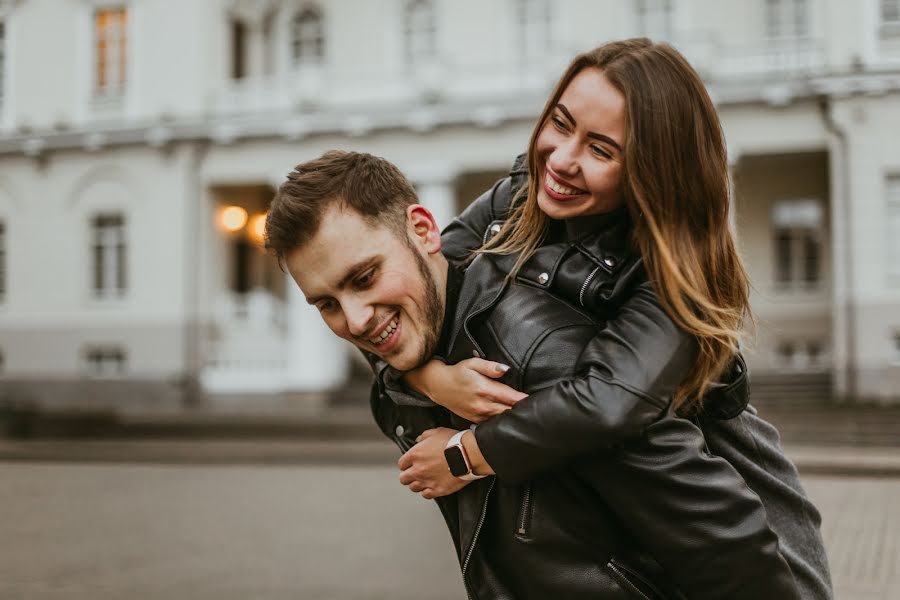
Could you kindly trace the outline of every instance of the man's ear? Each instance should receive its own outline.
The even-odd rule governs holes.
[[[423,245],[424,249],[428,254],[440,253],[441,245],[440,231],[432,214],[428,209],[421,205],[417,204],[412,204],[407,209],[407,220],[412,228],[415,239],[419,243]]]

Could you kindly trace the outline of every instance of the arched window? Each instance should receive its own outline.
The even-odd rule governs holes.
[[[325,42],[323,17],[319,8],[313,5],[309,5],[296,12],[292,22],[292,56],[294,64],[316,64],[321,63],[324,57],[324,50]]]
[[[433,3],[427,0],[410,0],[406,5],[405,22],[406,57],[408,64],[412,65],[430,60],[436,55],[436,24]]]
[[[550,8],[547,0],[517,0],[517,23],[520,34],[521,46],[526,61],[530,59],[544,56],[550,44]]]

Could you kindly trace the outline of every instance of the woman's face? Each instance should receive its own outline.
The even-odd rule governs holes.
[[[622,94],[612,86],[599,68],[584,68],[569,83],[537,137],[536,148],[541,179],[537,197],[538,205],[545,214],[555,220],[609,212],[622,206],[621,178],[625,132],[625,100]]]

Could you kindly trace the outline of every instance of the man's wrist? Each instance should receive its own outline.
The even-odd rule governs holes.
[[[482,476],[490,475],[494,474],[493,470],[487,462],[480,450],[473,429],[465,432],[460,440],[466,452],[473,473]]]

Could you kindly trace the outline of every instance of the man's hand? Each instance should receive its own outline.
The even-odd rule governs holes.
[[[473,423],[480,423],[495,415],[506,411],[527,395],[495,380],[505,374],[509,367],[499,363],[478,358],[470,358],[450,366],[436,360],[432,360],[422,367],[406,373],[404,378],[408,385],[459,416]]]
[[[457,478],[450,473],[444,454],[447,443],[457,431],[447,428],[437,428],[424,431],[417,439],[417,443],[399,459],[398,466],[401,470],[399,481],[413,492],[420,493],[423,498],[428,499],[449,495],[461,489],[470,482]]]

